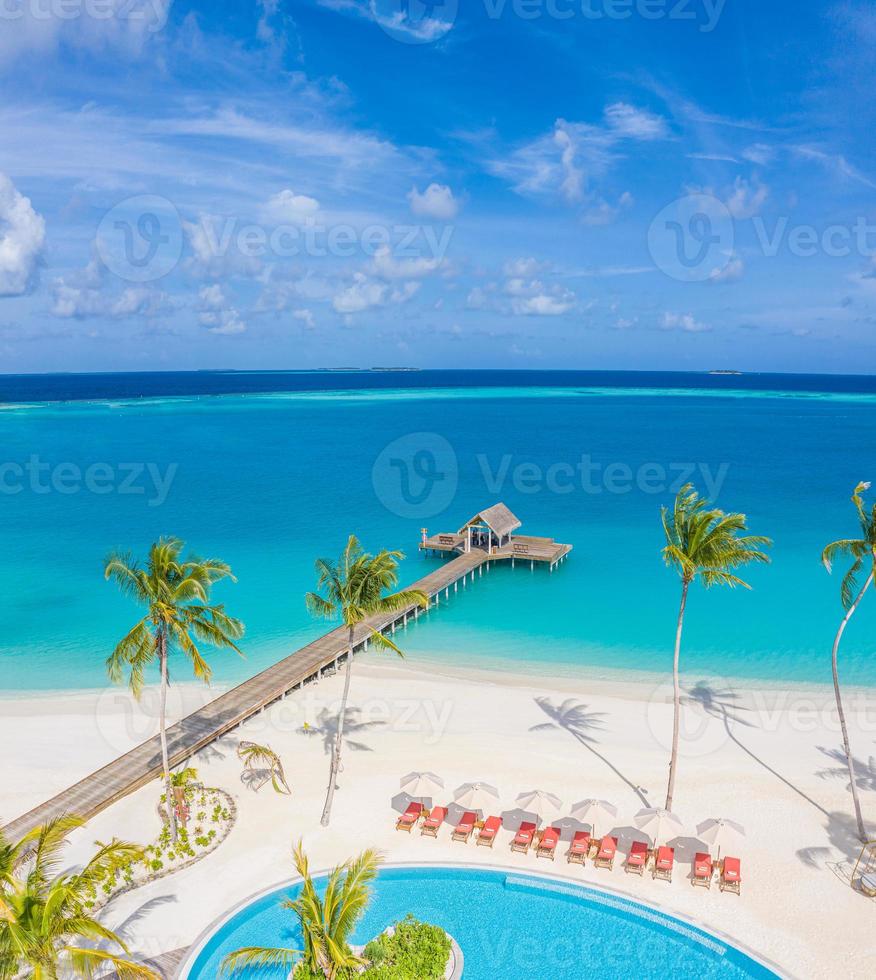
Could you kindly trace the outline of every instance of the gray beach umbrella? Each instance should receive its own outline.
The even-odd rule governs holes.
[[[484,811],[495,806],[499,798],[499,793],[496,787],[486,783],[476,782],[468,782],[458,787],[454,794],[454,801],[468,811]]]
[[[443,791],[444,783],[442,779],[434,773],[429,771],[423,772],[414,771],[401,778],[400,783],[401,790],[414,800],[430,800]]]
[[[534,813],[540,820],[548,822],[558,815],[563,805],[562,800],[555,795],[539,789],[522,792],[516,799],[517,806],[526,813]]]
[[[618,808],[607,800],[593,799],[585,799],[574,805],[570,814],[573,819],[583,823],[590,824],[593,832],[593,838],[597,837],[596,828],[597,824],[604,825],[613,823],[617,819],[618,813]]]
[[[650,837],[655,847],[659,846],[671,836],[678,836],[684,829],[681,821],[673,812],[660,808],[646,808],[639,811],[634,818],[635,826],[645,834]]]
[[[734,849],[738,848],[741,839],[745,837],[745,831],[743,826],[737,822],[722,818],[710,818],[697,826],[697,837],[711,847],[717,847],[717,857],[719,857],[722,850]]]

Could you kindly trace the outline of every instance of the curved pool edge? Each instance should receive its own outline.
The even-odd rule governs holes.
[[[579,882],[560,874],[542,871],[532,871],[502,864],[487,864],[471,862],[421,861],[389,862],[382,864],[380,870],[414,869],[418,868],[484,871],[560,884],[585,896],[589,893],[599,896],[610,896],[625,903],[635,909],[660,916],[672,922],[695,929],[738,951],[783,980],[803,980],[782,966],[728,933],[713,927],[698,919],[675,912],[670,912],[660,905],[642,900],[618,889],[588,882]],[[207,944],[219,929],[245,908],[272,893],[281,889],[294,886],[303,880],[299,875],[281,879],[244,898],[202,930],[173,974],[171,980],[189,980],[189,973]],[[331,867],[312,872],[312,878],[320,878],[330,873]]]

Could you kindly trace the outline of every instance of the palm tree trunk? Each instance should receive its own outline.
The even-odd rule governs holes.
[[[165,786],[166,809],[171,839],[174,843],[177,839],[177,830],[168,753],[166,730],[166,709],[168,682],[167,643],[166,637],[163,632],[159,632],[158,638],[160,667],[161,673],[159,719],[161,752]]]
[[[861,807],[857,789],[853,758],[851,751],[846,719],[842,699],[838,671],[838,650],[842,636],[847,625],[856,610],[866,591],[873,582],[874,576],[872,571],[842,620],[835,637],[832,650],[832,670],[835,695],[843,742],[843,748],[845,753],[849,774],[851,791],[859,837],[862,843],[867,843],[868,840],[863,820]]]
[[[349,646],[347,656],[344,687],[337,726],[336,736],[332,754],[329,783],[324,808],[321,819],[321,824],[324,828],[329,825],[333,801],[340,765],[345,720],[352,676],[354,627],[350,626],[349,631]]]
[[[673,696],[674,712],[672,745],[665,810],[671,811],[672,807],[675,785],[677,767],[680,727],[680,714],[681,708],[679,666],[680,660],[680,650],[689,581],[683,580],[682,591],[677,623],[673,667]]]

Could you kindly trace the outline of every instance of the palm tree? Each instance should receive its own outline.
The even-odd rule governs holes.
[[[662,553],[666,565],[676,569],[681,579],[682,587],[675,642],[673,668],[674,712],[672,745],[665,810],[672,809],[677,766],[681,703],[679,665],[684,616],[690,584],[698,577],[707,589],[717,585],[751,587],[732,572],[752,562],[768,563],[770,558],[760,549],[772,544],[768,537],[740,535],[747,530],[745,514],[723,512],[715,508],[688,483],[678,491],[671,514],[666,507],[660,508],[666,543]]]
[[[821,560],[830,574],[835,557],[847,556],[854,560],[842,580],[841,589],[841,600],[845,613],[836,633],[832,649],[832,671],[836,702],[842,733],[844,754],[848,770],[858,832],[861,842],[868,843],[857,787],[853,759],[839,681],[838,668],[838,651],[841,639],[847,625],[874,579],[876,572],[876,504],[867,512],[864,507],[863,493],[870,488],[870,483],[862,482],[857,485],[852,496],[861,529],[861,539],[841,539],[828,544],[823,551]],[[866,571],[866,578],[862,586],[858,586],[858,577],[862,570]]]
[[[280,794],[291,795],[292,791],[288,784],[280,757],[270,746],[242,740],[239,744],[237,753],[240,760],[244,763],[245,775],[249,774],[249,783],[258,791],[264,783],[270,780],[275,791]]]
[[[160,980],[152,970],[129,960],[127,946],[118,935],[100,923],[88,910],[98,887],[119,865],[143,858],[142,848],[116,840],[101,846],[81,871],[56,873],[55,867],[71,830],[82,825],[82,821],[68,817],[60,817],[36,829],[17,842],[10,842],[0,830],[0,860],[2,867],[0,918],[0,976],[9,978],[25,975],[36,980],[54,980],[61,976],[93,977],[96,968],[111,966],[120,980]],[[120,954],[90,945],[96,942],[118,948]]]
[[[300,895],[294,900],[285,900],[281,906],[297,915],[303,938],[303,949],[249,947],[238,950],[226,957],[223,963],[223,971],[232,972],[250,967],[278,967],[291,970],[300,962],[310,976],[323,976],[329,980],[343,976],[353,976],[355,969],[366,962],[349,948],[349,939],[370,898],[370,888],[381,860],[377,851],[370,849],[334,868],[330,873],[323,895],[318,891],[310,875],[308,861],[301,840],[293,851],[296,868],[303,881]]]
[[[329,619],[339,616],[348,631],[348,643],[345,680],[331,765],[330,778],[321,822],[322,826],[328,826],[340,763],[345,721],[352,674],[355,628],[370,616],[400,611],[412,605],[428,606],[428,597],[421,590],[404,590],[384,595],[386,591],[396,588],[398,580],[398,563],[404,556],[401,552],[383,550],[374,556],[365,552],[355,536],[351,535],[339,560],[317,559],[318,590],[325,592],[325,596],[313,591],[305,596],[307,609],[314,615]],[[391,639],[368,625],[372,641],[380,649],[391,650],[403,658],[403,653]]]
[[[105,578],[115,580],[121,590],[147,609],[146,613],[118,644],[107,662],[108,675],[118,684],[127,672],[129,685],[135,697],[139,697],[143,687],[146,669],[157,660],[160,668],[160,702],[159,725],[168,821],[172,838],[177,839],[166,733],[166,706],[168,682],[168,659],[171,652],[179,651],[190,660],[195,676],[209,684],[212,670],[194,641],[203,641],[220,648],[230,648],[240,653],[235,643],[244,633],[243,623],[225,614],[224,605],[209,605],[210,590],[215,583],[227,577],[236,582],[228,565],[215,559],[181,558],[183,542],[176,538],[162,538],[151,546],[144,568],[128,554],[112,553],[105,562]]]

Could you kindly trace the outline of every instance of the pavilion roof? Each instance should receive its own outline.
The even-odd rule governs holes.
[[[477,524],[486,524],[496,535],[503,536],[509,534],[521,526],[521,522],[504,503],[498,503],[474,515],[460,530],[462,534],[469,526]]]

